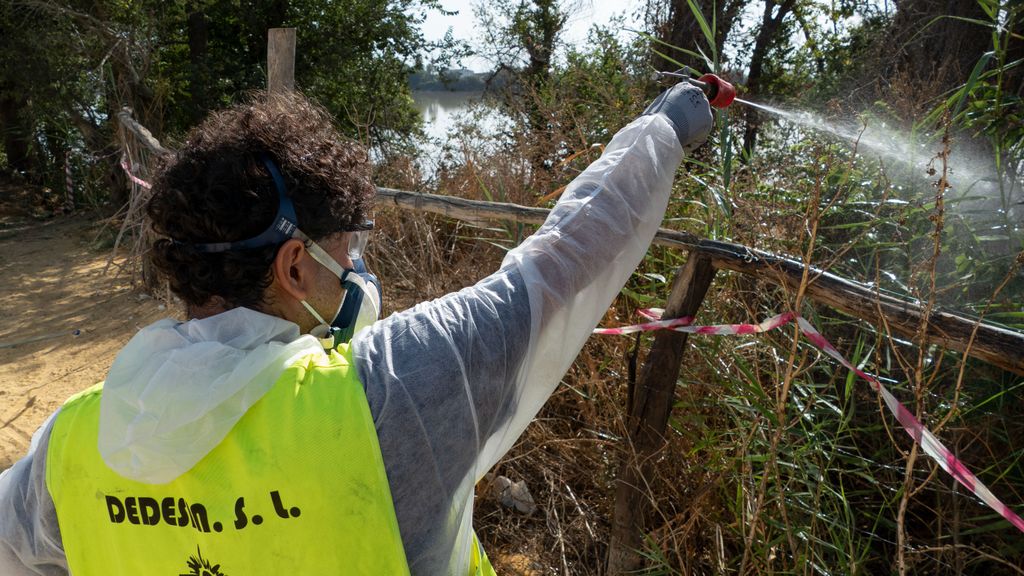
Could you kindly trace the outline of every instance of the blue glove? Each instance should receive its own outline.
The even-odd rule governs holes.
[[[703,92],[698,88],[684,81],[678,83],[662,93],[648,106],[643,115],[661,114],[668,119],[685,151],[689,152],[704,143],[713,125],[713,119],[709,102]]]

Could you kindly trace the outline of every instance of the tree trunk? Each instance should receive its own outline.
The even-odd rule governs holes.
[[[288,27],[287,17],[289,10],[289,0],[271,0],[265,11],[251,10],[242,20],[243,24],[242,28],[245,34],[248,63],[257,64],[259,68],[264,69],[266,54],[267,31],[272,28]]]
[[[531,139],[537,144],[530,147],[529,156],[531,167],[531,187],[538,189],[544,188],[551,169],[550,120],[544,101],[543,93],[550,79],[552,60],[559,38],[568,17],[557,0],[521,0],[513,15],[511,24],[517,41],[527,53],[528,62],[518,80],[518,93],[514,97],[520,97],[527,120]]]
[[[540,91],[550,78],[551,61],[558,38],[568,17],[563,13],[557,0],[533,0],[533,8],[527,8],[525,3],[521,5],[513,25],[518,32],[520,44],[525,48],[528,56],[528,63],[523,74],[523,80],[527,93]],[[545,133],[548,129],[548,119],[535,98],[528,98],[526,103],[531,131]]]
[[[66,188],[64,167],[68,156],[68,137],[66,131],[54,123],[43,120],[41,124],[45,138],[44,154],[41,154],[39,172],[43,173],[49,181],[48,185],[55,190],[63,192]]]
[[[667,7],[664,0],[652,1],[648,2],[648,24],[658,39],[674,47],[695,51],[700,47],[709,58],[712,54],[707,51],[706,40],[698,22],[687,0],[667,0]],[[696,2],[708,26],[715,22],[715,51],[720,55],[730,32],[741,9],[747,4],[749,0],[725,0],[714,3],[714,9],[706,2]],[[669,56],[674,60],[697,71],[709,71],[706,63],[677,50],[673,50],[667,46],[658,46],[658,51]],[[658,54],[653,54],[652,63],[656,70],[674,70],[678,68],[677,64]]]
[[[965,18],[986,21],[988,17],[978,2],[957,0],[902,0],[896,3],[897,11],[888,34],[880,47],[887,56],[882,62],[890,62],[882,71],[885,77],[904,76],[910,88],[935,93],[918,95],[916,99],[924,100],[951,87],[965,82],[982,54],[991,48],[991,28],[958,19]]]
[[[762,17],[762,23],[756,38],[754,50],[752,54],[746,86],[748,94],[754,96],[759,94],[764,72],[764,63],[770,49],[776,40],[783,20],[793,8],[795,0],[784,0],[780,5],[773,0],[766,0]],[[759,116],[755,108],[747,106],[745,116],[745,128],[743,148],[746,158],[752,157],[756,144],[759,128]]]
[[[14,172],[23,173],[31,179],[35,176],[32,171],[34,167],[31,156],[32,142],[32,132],[31,121],[25,118],[27,111],[28,102],[26,97],[8,93],[0,98],[0,128],[3,132],[3,143],[9,169]]]
[[[557,39],[563,28],[567,17],[561,10],[559,4],[556,0],[532,0],[535,8],[531,10],[523,8],[520,17],[526,19],[517,24],[520,31],[520,42],[526,49],[529,59],[525,74],[528,79],[535,85],[547,80],[550,72],[551,60]]]

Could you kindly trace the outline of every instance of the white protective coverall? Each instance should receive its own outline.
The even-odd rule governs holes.
[[[413,575],[466,575],[471,541],[474,485],[509,449],[546,401],[619,291],[645,253],[661,221],[685,147],[701,144],[712,124],[707,102],[697,89],[676,86],[689,103],[638,118],[618,132],[600,157],[572,182],[542,227],[506,256],[499,270],[472,286],[393,315],[358,333],[353,340],[354,359],[376,426],[407,558]],[[162,320],[141,330],[118,355],[107,377],[101,407],[100,449],[106,463],[123,476],[150,483],[165,483],[186,471],[214,448],[293,360],[308,353],[323,353],[316,340],[288,321],[240,307],[212,317],[184,322]],[[68,574],[54,507],[45,483],[46,451],[53,417],[35,433],[28,455],[0,476],[0,576]]]

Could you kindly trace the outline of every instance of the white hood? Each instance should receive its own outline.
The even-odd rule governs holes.
[[[189,470],[222,441],[237,422],[270,388],[284,369],[304,355],[325,353],[318,341],[310,335],[300,336],[298,326],[292,322],[244,308],[238,308],[208,318],[181,323],[168,319],[159,321],[138,332],[117,356],[109,372],[102,395],[99,434],[99,450],[106,464],[119,474],[137,481],[153,484],[168,483]]]

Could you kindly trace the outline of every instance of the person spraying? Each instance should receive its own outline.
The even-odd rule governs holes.
[[[673,178],[685,154],[704,141],[713,123],[708,100],[698,88],[682,82],[661,94],[641,116],[620,130],[597,159],[572,182],[539,230],[506,255],[499,269],[470,287],[379,320],[381,286],[361,261],[373,225],[369,213],[374,193],[367,152],[339,136],[324,111],[297,94],[265,95],[213,114],[197,128],[155,181],[146,212],[158,239],[149,257],[187,307],[188,321],[162,320],[139,331],[117,356],[104,383],[71,399],[38,430],[27,455],[0,477],[0,572],[6,576],[72,574],[377,574],[458,575],[494,573],[472,529],[473,486],[507,452],[556,387],[592,331],[647,250],[669,201]]]

